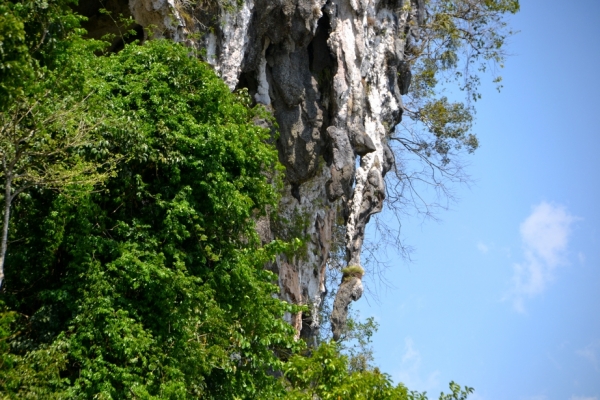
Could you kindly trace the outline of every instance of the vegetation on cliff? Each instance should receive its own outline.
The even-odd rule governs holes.
[[[189,48],[164,40],[130,44],[117,54],[103,54],[104,42],[83,39],[78,16],[72,13],[67,0],[0,2],[0,146],[5,207],[6,256],[0,303],[0,394],[2,398],[271,399],[426,399],[425,395],[408,391],[402,384],[394,385],[389,376],[366,364],[359,366],[341,352],[339,344],[325,343],[309,352],[282,317],[301,308],[278,300],[275,275],[263,266],[296,244],[276,241],[263,246],[253,226],[256,218],[277,207],[281,172],[272,132],[255,123],[269,117],[260,107],[253,107],[246,92],[232,93],[207,64],[200,62]],[[451,393],[441,399],[463,399],[473,390],[451,384]],[[356,268],[345,271],[350,277],[363,272]]]

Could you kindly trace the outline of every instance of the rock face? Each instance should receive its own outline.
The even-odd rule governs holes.
[[[286,167],[286,194],[282,200],[280,217],[292,224],[261,223],[261,233],[264,238],[298,236],[307,240],[301,255],[280,256],[273,268],[278,272],[282,298],[290,302],[310,305],[310,314],[289,316],[289,320],[303,337],[314,340],[319,328],[318,311],[325,293],[325,274],[335,224],[345,225],[346,264],[360,266],[362,246],[366,225],[373,214],[381,211],[385,195],[384,175],[393,167],[394,159],[385,137],[402,118],[402,94],[406,93],[410,84],[410,68],[403,62],[406,42],[417,35],[419,21],[422,17],[422,0],[245,0],[239,4],[234,0],[202,1],[195,5],[185,0],[129,0],[130,11],[137,23],[143,26],[153,25],[153,35],[166,37],[205,49],[206,59],[232,89],[246,88],[256,101],[272,111],[278,123],[280,135],[277,144],[281,161]],[[359,299],[363,291],[360,276],[341,283],[338,295],[339,313],[331,320],[337,338],[345,323],[348,302]]]

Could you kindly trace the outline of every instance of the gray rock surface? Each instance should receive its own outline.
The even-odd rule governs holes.
[[[313,338],[318,334],[320,306],[325,293],[325,278],[334,224],[345,224],[345,246],[348,265],[360,265],[365,228],[370,216],[382,210],[385,191],[384,175],[394,167],[394,157],[386,141],[386,136],[402,118],[402,96],[410,87],[410,68],[403,60],[407,40],[419,37],[418,26],[423,17],[423,0],[245,0],[240,7],[232,0],[196,3],[179,0],[129,0],[130,12],[140,26],[154,26],[154,36],[171,38],[205,50],[206,58],[232,90],[245,87],[256,101],[272,111],[278,123],[280,135],[277,144],[281,161],[286,167],[286,194],[281,202],[280,219],[289,221],[288,225],[258,221],[262,239],[297,236],[306,239],[305,253],[279,257],[272,269],[278,272],[282,300],[311,306],[311,312],[305,315],[291,315],[287,317],[302,337]],[[361,297],[362,285],[360,277],[353,277],[339,286],[332,316],[334,335],[338,339],[345,326],[348,303]]]
[[[337,292],[330,318],[332,327],[333,339],[337,341],[343,335],[346,324],[349,304],[353,301],[357,301],[362,295],[363,291],[362,280],[358,277],[350,277],[342,281]]]

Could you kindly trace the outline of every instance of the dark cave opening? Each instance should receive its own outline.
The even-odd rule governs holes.
[[[330,51],[327,42],[331,29],[329,16],[325,12],[322,17],[319,19],[315,36],[308,46],[309,60],[309,66],[311,71],[315,74],[320,74],[326,69],[332,70],[335,60]]]
[[[133,20],[129,7],[129,2],[122,0],[90,0],[81,2],[72,8],[77,13],[87,18],[87,21],[82,21],[81,26],[88,32],[84,37],[95,39],[107,39],[111,43],[107,50],[109,52],[117,52],[124,48],[125,44],[131,43],[137,40],[141,43],[144,39],[144,28]]]
[[[253,101],[253,105],[255,103],[254,99],[254,95],[258,92],[258,82],[255,76],[255,71],[247,71],[241,73],[237,84],[235,89],[236,91],[240,89],[246,88]]]

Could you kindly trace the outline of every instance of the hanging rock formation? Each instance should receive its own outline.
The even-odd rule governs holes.
[[[282,298],[290,302],[310,305],[312,313],[288,317],[302,337],[314,340],[319,328],[318,311],[325,293],[325,274],[335,224],[345,224],[347,266],[361,266],[361,245],[371,215],[381,211],[385,195],[384,175],[393,167],[394,157],[385,139],[402,117],[402,94],[406,93],[410,84],[410,69],[403,61],[407,39],[418,36],[418,26],[423,13],[422,0],[245,0],[238,5],[235,0],[204,1],[162,0],[129,0],[129,11],[138,24],[145,27],[152,25],[154,37],[166,37],[205,49],[206,58],[231,89],[246,88],[256,101],[270,109],[278,122],[280,135],[277,144],[281,161],[286,167],[286,194],[281,202],[280,215],[288,224],[261,222],[261,233],[265,241],[275,237],[301,237],[306,239],[306,251],[293,256],[280,256],[273,268],[278,272]],[[361,274],[343,280],[337,293],[332,324],[335,339],[339,338],[345,324],[348,304],[362,295]]]

